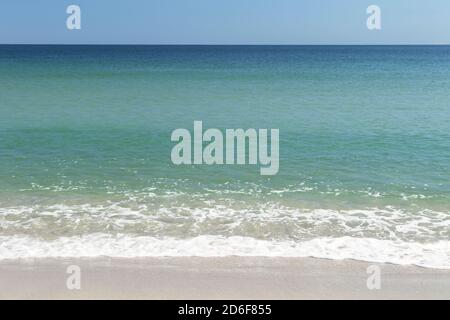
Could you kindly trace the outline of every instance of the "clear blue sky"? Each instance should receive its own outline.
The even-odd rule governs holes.
[[[410,44],[415,43],[450,44],[450,0],[444,0],[70,0],[0,0],[0,43],[50,43],[61,44],[83,43],[90,44]],[[82,30],[70,31],[66,29],[66,7],[71,4],[78,4],[82,10]],[[382,10],[382,31],[369,31],[366,27],[366,8],[372,4],[378,4]]]

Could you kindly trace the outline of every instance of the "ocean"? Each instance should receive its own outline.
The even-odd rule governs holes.
[[[450,269],[450,46],[88,46],[0,45],[0,259],[48,257],[238,256],[311,257],[333,259],[349,259]],[[279,172],[272,176],[261,176],[258,167],[250,165],[174,165],[171,160],[171,133],[178,128],[193,129],[194,121],[202,121],[205,128],[232,129],[279,129]]]

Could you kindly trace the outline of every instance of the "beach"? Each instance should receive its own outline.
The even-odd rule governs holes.
[[[450,46],[106,46],[0,45],[0,298],[138,298],[173,299],[215,298],[334,299],[449,298],[450,242],[450,110]],[[66,289],[66,267],[72,265],[81,267],[82,290]],[[367,290],[367,266],[381,263],[381,290]],[[236,143],[236,153],[226,150],[235,143],[225,137],[227,133],[253,132],[253,143]],[[260,169],[269,169],[268,150],[273,171],[268,176]]]
[[[150,258],[128,259],[99,258],[91,259],[39,259],[5,260],[0,263],[0,299],[244,299],[450,299],[450,271],[409,266],[402,266],[386,264],[377,264],[348,260],[343,261],[308,258],[286,258],[240,257],[206,258]],[[81,290],[67,290],[66,282],[69,275],[66,271],[69,265],[78,265],[81,271]],[[368,265],[378,265],[381,271],[381,286],[379,290],[368,290],[367,285],[367,269]]]

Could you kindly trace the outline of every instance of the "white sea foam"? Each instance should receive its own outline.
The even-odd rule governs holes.
[[[64,237],[49,241],[40,240],[27,236],[0,237],[0,259],[76,257],[96,257],[100,256],[119,257],[186,257],[190,256],[207,257],[242,256],[289,257],[309,257],[333,259],[351,259],[374,262],[407,265],[414,265],[431,268],[450,269],[450,241],[441,241],[433,243],[421,244],[421,243],[346,237],[336,238],[321,238],[302,242],[288,241],[277,241],[259,240],[254,238],[233,236],[229,237],[205,235],[187,239],[180,239],[168,237],[160,238],[142,236],[99,234],[92,234],[79,237]]]
[[[162,203],[148,201],[100,202],[96,204],[65,204],[0,207],[0,259],[8,259],[42,257],[90,257],[101,256],[124,257],[185,256],[250,256],[313,257],[335,259],[351,259],[450,269],[450,213],[430,210],[420,210],[412,212],[404,208],[389,207],[341,210],[333,209],[312,209],[292,207],[275,202],[252,204],[226,199],[208,199],[197,202],[178,202],[173,200]]]
[[[306,209],[289,207],[276,203],[264,203],[256,205],[238,207],[236,203],[230,205],[225,201],[202,201],[202,206],[191,206],[185,203],[173,203],[162,206],[145,203],[137,203],[130,207],[121,203],[113,203],[69,205],[43,205],[0,208],[0,228],[3,235],[31,234],[45,238],[49,234],[58,237],[107,232],[114,234],[118,233],[162,237],[169,235],[180,238],[195,237],[207,234],[217,234],[225,236],[246,236],[266,240],[298,240],[303,241],[315,238],[339,238],[343,237],[366,238],[407,242],[429,243],[450,239],[450,213],[430,210],[413,211],[392,207],[343,210],[329,209]]]

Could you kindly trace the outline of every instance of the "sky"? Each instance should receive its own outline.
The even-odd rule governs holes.
[[[450,0],[243,0],[29,0],[0,0],[0,43],[5,44],[450,44]],[[68,30],[66,26],[67,13],[66,8],[73,3],[81,8],[81,30]],[[368,16],[366,12],[368,5],[378,5],[381,10],[381,30],[368,30],[366,23]]]

